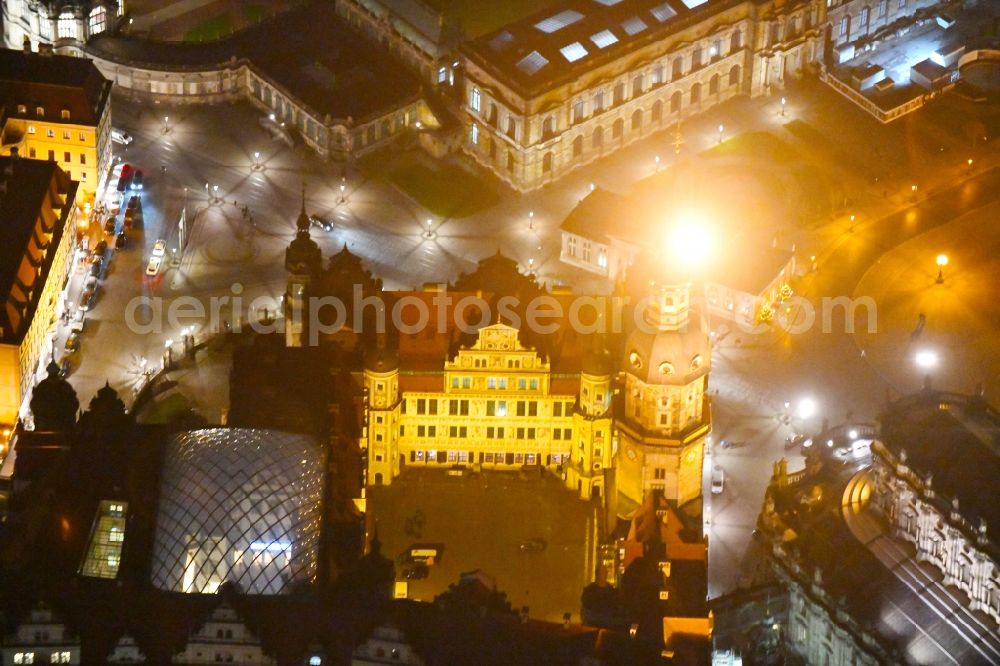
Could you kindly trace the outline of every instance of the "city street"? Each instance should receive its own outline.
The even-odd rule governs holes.
[[[718,335],[710,384],[714,405],[714,443],[726,438],[740,444],[726,449],[716,446],[705,468],[718,463],[727,473],[724,492],[710,497],[710,592],[713,597],[734,587],[774,460],[786,455],[796,469],[798,452],[784,449],[789,434],[818,431],[824,421],[873,421],[888,394],[918,389],[922,374],[906,364],[897,341],[911,332],[917,316],[912,294],[871,267],[898,262],[896,273],[917,260],[920,279],[933,286],[933,254],[946,251],[954,257],[942,293],[956,294],[989,277],[984,263],[975,277],[966,270],[984,253],[998,256],[994,201],[998,192],[995,143],[998,115],[982,109],[950,108],[964,103],[946,98],[892,125],[882,126],[815,81],[788,88],[786,116],[775,98],[732,101],[684,123],[681,163],[718,144],[720,120],[725,122],[727,136],[766,130],[809,157],[846,195],[844,205],[825,218],[774,221],[784,243],[795,244],[804,276],[793,283],[796,292],[818,308],[823,296],[873,296],[879,308],[877,340],[847,332],[839,313],[828,333],[818,324],[804,333],[749,335],[730,322],[714,322]],[[130,390],[162,357],[167,340],[177,344],[189,326],[199,333],[210,323],[199,317],[131,330],[124,319],[130,302],[138,296],[159,297],[163,315],[178,297],[191,295],[207,306],[213,296],[242,297],[240,313],[223,306],[221,321],[235,323],[277,311],[285,280],[283,261],[306,186],[306,210],[334,223],[330,233],[314,227],[313,236],[327,257],[346,244],[392,290],[452,279],[498,248],[534,270],[546,284],[570,284],[580,292],[610,289],[599,278],[559,263],[559,224],[592,184],[622,192],[654,172],[654,155],[673,156],[674,131],[668,129],[527,196],[502,190],[497,205],[461,219],[438,219],[376,174],[369,177],[352,168],[345,173],[345,202],[340,201],[341,168],[272,140],[249,104],[171,107],[119,97],[114,100],[114,125],[131,133],[136,142],[115,154],[146,172],[142,229],[133,230],[129,249],[114,254],[82,337],[72,381],[84,406],[107,379],[130,402]],[[972,338],[980,339],[996,311],[977,307],[967,315],[978,327],[956,319],[941,350],[950,370],[938,376],[950,388],[971,392],[979,381],[996,397],[996,358],[958,354]],[[213,421],[225,409],[226,393],[191,382],[182,386],[196,408]],[[167,257],[156,278],[143,275],[156,240],[167,240]],[[793,416],[803,398],[815,400],[816,413],[803,420]],[[928,336],[937,335],[942,317],[928,304]],[[181,249],[178,219],[186,211],[189,240]],[[707,186],[705,196],[725,197],[726,182]],[[421,235],[429,218],[436,238]],[[945,243],[924,233],[949,234]],[[790,408],[793,417],[787,426],[780,421]],[[968,122],[952,122],[959,111]]]

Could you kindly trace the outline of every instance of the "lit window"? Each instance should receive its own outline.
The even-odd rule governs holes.
[[[70,119],[70,111],[67,109],[62,109],[60,113],[61,119],[68,120]],[[65,133],[64,138],[69,139],[69,134],[68,129]]]
[[[578,42],[574,42],[561,48],[560,52],[568,62],[574,62],[588,55],[588,53],[584,47]]]
[[[106,10],[101,6],[97,6],[91,11],[89,19],[89,31],[91,35],[99,34],[105,30],[106,24]]]
[[[618,42],[618,38],[609,30],[604,30],[590,36],[590,39],[598,48],[603,49]]]
[[[77,38],[77,24],[72,12],[66,11],[61,13],[58,19],[57,30],[58,28],[58,38],[62,39],[66,38],[73,39]]]
[[[477,124],[472,124],[470,128],[470,142],[475,145],[478,145],[479,132]]]
[[[26,114],[27,112],[26,105],[22,104],[18,104],[20,105],[17,105],[17,110],[18,114]]]
[[[573,10],[566,10],[542,20],[533,26],[538,30],[550,34],[558,31],[583,19],[583,14]]]
[[[36,133],[36,129],[35,126],[31,125],[29,125],[28,128],[28,133],[33,135],[34,134]]]
[[[478,88],[472,88],[471,92],[470,101],[470,106],[474,112],[479,113],[481,109],[481,94]]]
[[[35,110],[35,112],[36,116],[40,117],[44,117],[45,113],[44,107],[38,106],[37,106]]]

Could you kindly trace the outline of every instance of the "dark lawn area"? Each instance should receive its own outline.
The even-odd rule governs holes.
[[[466,217],[497,203],[498,195],[493,186],[461,168],[451,164],[435,164],[415,156],[404,155],[388,168],[387,179],[397,187],[435,215],[444,218],[457,218]]]
[[[458,477],[449,476],[445,470],[409,468],[389,486],[370,487],[368,497],[369,521],[376,521],[384,555],[395,559],[415,544],[443,544],[443,554],[425,579],[409,581],[409,597],[429,601],[459,580],[460,573],[480,569],[496,580],[498,589],[506,594],[514,607],[529,606],[532,617],[561,622],[563,613],[571,612],[575,621],[579,618],[581,593],[592,577],[596,505],[581,500],[555,476],[492,471]],[[539,552],[522,552],[521,543],[535,539],[544,540],[545,548]],[[403,580],[405,567],[396,561],[397,580]]]

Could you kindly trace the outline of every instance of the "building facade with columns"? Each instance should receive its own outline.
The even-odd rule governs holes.
[[[633,0],[607,1],[569,0],[545,11],[474,40],[461,48],[466,153],[515,188],[524,191],[536,189],[585,164],[738,95],[760,96],[780,87],[787,77],[800,77],[823,58],[825,5],[817,0],[754,2],[747,0]]]
[[[969,598],[969,607],[988,615],[996,625],[1000,625],[1000,552],[994,536],[1000,528],[996,499],[1000,483],[1000,453],[995,445],[1000,439],[1000,414],[977,396],[965,396],[927,390],[894,404],[883,419],[883,436],[872,445],[873,461],[871,471],[873,504],[891,525],[893,535],[914,545],[917,560],[931,564],[941,572],[943,583],[961,590]]]

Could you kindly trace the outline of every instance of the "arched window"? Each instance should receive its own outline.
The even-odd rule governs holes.
[[[740,65],[733,65],[729,72],[728,81],[730,86],[738,85],[740,80]]]
[[[382,485],[383,481],[383,475],[381,472],[377,472],[374,476],[374,481],[375,485]]]
[[[641,129],[642,123],[642,109],[638,109],[633,112],[631,119],[631,128],[633,131]]]
[[[730,53],[734,52],[742,48],[742,37],[741,32],[738,30],[732,34],[730,42]]]
[[[489,124],[494,127],[498,127],[498,109],[495,103],[491,103],[489,111],[488,120]]]
[[[672,81],[676,81],[683,76],[683,57],[678,57],[673,61],[672,68]]]
[[[653,105],[651,111],[651,122],[658,123],[662,120],[662,100],[656,100]]]
[[[690,93],[690,99],[692,104],[699,103],[701,98],[701,84],[696,82],[696,83],[692,85]]]
[[[681,109],[682,99],[682,95],[680,91],[675,91],[671,97],[670,105],[670,109],[671,113],[678,113]]]
[[[633,80],[632,92],[632,96],[635,97],[643,93],[643,77],[640,73],[639,75],[635,76]]]
[[[579,135],[574,138],[572,151],[574,157],[578,157],[582,154],[583,150],[583,135]]]
[[[719,86],[720,78],[718,74],[714,74],[710,79],[709,88],[709,94],[717,94],[719,91]]]
[[[77,24],[76,19],[71,11],[64,11],[59,15],[57,27],[57,35],[59,39],[69,38],[70,39],[77,39]]]
[[[106,9],[102,6],[98,5],[91,10],[89,18],[89,35],[95,35],[104,32],[106,28]]]
[[[550,115],[544,119],[542,127],[542,138],[545,139],[552,137],[554,134],[554,129],[555,125],[554,116]]]
[[[622,118],[617,118],[613,124],[612,133],[612,137],[616,139],[621,138],[623,134],[624,122]]]
[[[622,83],[618,83],[615,87],[613,93],[613,105],[619,105],[625,101],[625,85]]]
[[[592,146],[595,150],[599,150],[603,144],[603,128],[599,126],[593,131],[592,140]]]
[[[543,173],[550,173],[552,170],[553,161],[553,157],[551,152],[546,152],[543,157],[542,167]]]

